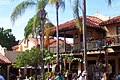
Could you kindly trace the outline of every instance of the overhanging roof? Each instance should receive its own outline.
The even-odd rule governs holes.
[[[120,16],[117,16],[113,18],[106,21],[101,22],[100,24],[101,26],[113,24],[120,23]]]
[[[86,19],[86,25],[92,28],[101,28],[99,25],[99,23],[103,22],[102,21],[102,20],[96,17],[92,16],[87,16]],[[59,31],[73,30],[77,28],[75,23],[75,19],[68,21],[59,25]],[[81,24],[82,22],[83,17],[81,15],[80,18]],[[54,32],[56,29],[56,27],[54,27]]]
[[[4,56],[0,53],[0,64],[11,64],[11,62]]]

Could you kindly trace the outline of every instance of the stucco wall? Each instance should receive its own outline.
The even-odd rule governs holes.
[[[5,55],[13,64],[16,60],[16,57],[22,53],[20,52],[9,51],[5,51]]]
[[[107,36],[117,35],[117,27],[120,26],[120,24],[114,24],[112,25],[108,25],[106,26],[107,32]]]
[[[24,39],[19,46],[18,51],[22,51],[29,50],[33,47],[36,46],[33,42],[29,41],[26,40],[26,43],[25,40],[26,39]]]

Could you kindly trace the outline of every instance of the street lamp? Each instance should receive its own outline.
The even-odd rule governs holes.
[[[46,80],[44,78],[44,30],[45,18],[47,13],[44,9],[40,9],[39,12],[39,16],[41,21],[41,25],[42,35],[42,42],[41,46],[42,50],[41,48],[42,52],[42,63],[41,70],[42,80]]]

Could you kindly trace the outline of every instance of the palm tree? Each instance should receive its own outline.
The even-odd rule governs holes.
[[[49,43],[50,41],[49,36],[52,35],[52,27],[54,27],[54,25],[50,22],[49,21],[45,24],[44,29],[44,33],[46,37],[45,40],[45,46],[44,47],[49,50]]]
[[[24,28],[24,36],[25,38],[28,38],[30,35],[31,37],[35,37],[35,34],[38,35],[38,32],[40,27],[40,20],[39,18],[38,15],[33,16],[31,19],[28,21],[27,25],[25,26],[25,28]],[[38,28],[36,29],[36,28]],[[36,33],[34,34],[34,33]]]
[[[16,6],[12,13],[11,17],[11,21],[14,23],[18,17],[20,17],[24,12],[25,14],[26,9],[32,6],[34,6],[36,8],[37,12],[35,13],[39,14],[43,13],[40,11],[45,11],[45,8],[48,2],[47,0],[25,0],[27,1],[22,1],[21,3]],[[43,24],[44,21],[45,20],[41,18],[39,19],[41,20],[43,20],[43,21],[42,21],[41,22],[42,32],[45,32],[43,30],[44,22]],[[42,69],[42,76],[43,80],[44,80],[44,69]],[[44,68],[44,60],[42,63],[42,68]],[[44,58],[44,54],[42,53],[42,58]],[[43,39],[44,35],[43,33],[42,35],[42,39]],[[44,46],[43,42],[42,40],[42,45]],[[42,48],[42,52],[43,52],[43,47]],[[38,16],[40,17],[40,15]],[[37,76],[36,79],[37,80]],[[44,17],[45,17],[45,16],[44,15]]]
[[[58,11],[59,7],[62,7],[64,10],[65,6],[65,1],[63,0],[48,0],[51,4],[55,4],[56,8],[56,19],[57,23],[56,30],[57,42],[56,47],[57,51],[56,49],[57,53],[57,63],[59,66],[59,57],[60,59],[59,50],[59,29],[58,31],[59,27],[59,22]],[[59,69],[58,70],[59,72]]]
[[[36,28],[39,28],[40,25],[40,20],[39,20],[38,16],[35,15],[34,17],[31,18],[30,20],[28,21],[28,24],[26,26],[24,30],[24,36],[25,36],[25,38],[28,38],[29,36],[34,37],[34,31],[36,35],[36,39],[38,39],[37,36],[40,29],[36,29]],[[46,37],[44,43],[46,44],[44,45],[45,48],[48,49],[48,46],[49,46],[49,37],[52,34],[52,27],[55,26],[46,18],[46,21],[44,26],[44,33]],[[37,19],[35,20],[35,19]],[[37,41],[38,41],[38,40]],[[38,43],[38,42],[37,43]]]

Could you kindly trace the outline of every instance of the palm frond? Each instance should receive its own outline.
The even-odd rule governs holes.
[[[79,16],[79,12],[80,12],[79,8],[80,2],[79,0],[74,0],[73,4],[74,2],[73,9],[73,16],[76,18],[80,17]]]
[[[56,4],[54,3],[59,2],[59,0],[48,0],[51,4]]]
[[[65,0],[48,0],[49,3],[53,5],[57,3],[58,3],[59,7],[61,7],[64,11],[65,7]]]
[[[108,0],[108,5],[111,5],[112,0]]]
[[[35,29],[38,28],[39,30],[40,20],[38,14],[35,15],[29,20],[27,25],[26,26],[24,30],[24,35],[26,39],[29,35],[33,34],[32,35],[33,37],[34,33],[39,34],[37,33],[38,31]],[[36,32],[35,32],[35,31],[36,31]]]
[[[81,5],[79,0],[75,0],[74,2],[73,9],[73,15],[75,19],[75,23],[80,32],[82,31],[82,24],[80,20],[79,13],[81,8],[80,4]]]
[[[65,10],[65,0],[59,0],[59,7],[63,8],[61,9],[64,10]]]
[[[32,34],[34,35],[35,32],[36,36],[39,34],[40,26],[41,23],[38,13],[34,16],[33,25]]]
[[[40,9],[45,9],[45,8],[48,3],[48,1],[46,0],[39,0],[37,3],[37,7],[38,11]]]
[[[27,38],[28,38],[28,36],[32,33],[33,25],[33,19],[35,18],[31,18],[28,22],[28,23],[24,30],[24,37]]]
[[[84,61],[80,58],[74,58],[71,60],[76,60],[80,62]]]
[[[25,1],[21,2],[21,3],[17,5],[17,8],[16,6],[12,13],[11,18],[12,23],[14,24],[15,20],[19,17],[23,15],[21,14],[25,13],[25,10],[29,7],[34,5],[36,4],[32,1]]]

